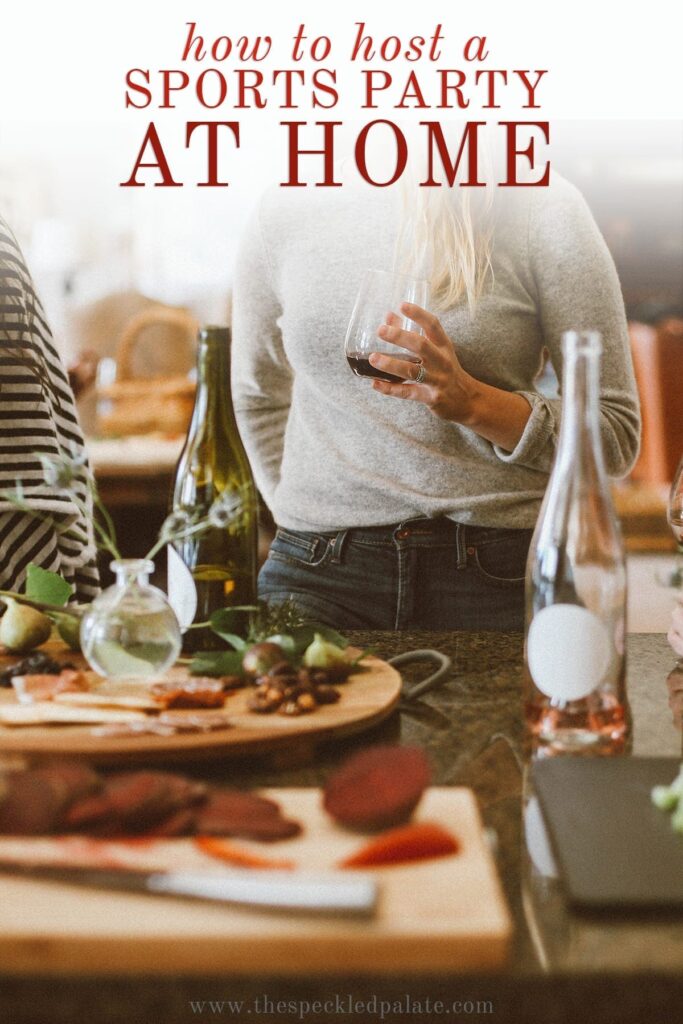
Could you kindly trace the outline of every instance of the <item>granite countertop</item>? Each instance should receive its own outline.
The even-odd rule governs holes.
[[[29,990],[31,1005],[50,1004],[52,1024],[73,1020],[75,1001],[91,1015],[95,1001],[101,1010],[106,1000],[112,1012],[92,1020],[187,1021],[195,1019],[191,999],[253,998],[255,992],[276,994],[278,999],[310,1000],[338,992],[397,1000],[403,992],[419,997],[493,1000],[495,1021],[605,1021],[642,1023],[674,1018],[683,1003],[683,921],[585,921],[566,911],[557,881],[541,872],[527,851],[523,814],[525,775],[521,706],[522,636],[518,634],[419,633],[350,633],[351,642],[387,658],[408,650],[434,648],[452,657],[453,673],[438,689],[410,703],[373,731],[322,749],[309,764],[219,764],[196,766],[195,775],[248,786],[309,786],[322,784],[336,763],[353,748],[377,742],[415,743],[426,749],[433,764],[435,785],[469,785],[476,792],[486,825],[495,831],[499,871],[515,922],[515,938],[510,962],[504,971],[492,976],[383,979],[362,978],[307,979],[303,964],[301,979],[268,978],[265,964],[263,979],[211,977],[208,963],[206,979],[30,979],[4,979],[1,992],[17,1023],[37,1019],[24,1009]],[[681,756],[680,718],[674,722],[666,683],[676,661],[662,634],[638,634],[628,639],[628,691],[634,718],[633,753],[645,756]],[[417,679],[427,673],[424,664],[405,669],[404,676]],[[257,1017],[260,1021],[288,1019],[275,1012]],[[433,1019],[404,1013],[396,1021]],[[304,1020],[328,1019],[309,1014]]]

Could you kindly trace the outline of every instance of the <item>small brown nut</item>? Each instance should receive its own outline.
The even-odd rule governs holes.
[[[279,709],[279,713],[289,716],[296,716],[302,714],[302,712],[296,700],[290,700],[282,703]]]
[[[313,687],[308,685],[300,684],[297,683],[289,687],[285,688],[285,697],[288,699],[296,699],[301,695],[306,693],[310,694],[314,693]]]
[[[327,671],[327,681],[330,683],[344,683],[352,673],[355,668],[350,664],[340,664],[342,663],[331,666]]]
[[[259,686],[253,692],[247,703],[248,708],[253,711],[261,713],[269,713],[278,709],[283,701],[283,692],[277,687],[267,686]]]
[[[276,710],[278,707],[271,702],[258,698],[254,696],[248,699],[247,705],[249,710],[256,713],[270,713]]]
[[[329,704],[337,702],[340,698],[340,693],[335,687],[328,685],[318,685],[315,690],[315,698],[319,704]]]
[[[315,710],[317,706],[317,702],[314,696],[310,693],[302,693],[297,698],[296,702],[300,712],[305,713],[311,712]]]
[[[297,676],[295,672],[291,671],[289,672],[274,676],[269,677],[269,682],[273,685],[282,686],[287,685],[291,685],[297,682]]]
[[[279,676],[293,674],[294,670],[288,662],[283,660],[272,666],[268,673],[269,677],[274,677]]]

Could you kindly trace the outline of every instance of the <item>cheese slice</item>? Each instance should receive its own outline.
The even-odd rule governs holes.
[[[120,723],[143,720],[147,717],[143,712],[135,710],[121,710],[108,708],[70,706],[53,701],[35,702],[31,704],[0,704],[0,725],[15,727],[54,724],[87,724]]]

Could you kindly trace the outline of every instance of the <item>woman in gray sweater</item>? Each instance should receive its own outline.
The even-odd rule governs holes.
[[[266,194],[243,240],[235,279],[233,329],[233,394],[239,426],[258,484],[279,529],[259,581],[259,594],[277,603],[291,596],[308,616],[344,628],[522,629],[526,554],[553,460],[562,402],[541,395],[535,385],[547,352],[561,380],[560,334],[567,329],[598,329],[604,344],[600,406],[603,444],[609,474],[625,475],[637,457],[639,416],[622,296],[612,259],[584,201],[575,188],[556,176],[549,188],[513,188],[474,218],[464,189],[422,189],[408,231],[390,189],[274,190]],[[350,372],[344,353],[344,335],[362,277],[367,268],[392,269],[401,237],[430,250],[431,284],[430,311],[411,309],[425,336],[407,335],[393,321],[378,327],[381,338],[411,349],[422,362],[421,383],[413,383],[421,367],[390,356],[372,356],[375,367],[409,379],[409,383],[362,382]]]

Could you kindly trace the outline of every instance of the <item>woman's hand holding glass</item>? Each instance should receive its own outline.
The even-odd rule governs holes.
[[[369,359],[374,367],[403,379],[406,383],[391,383],[376,379],[372,386],[383,394],[398,398],[422,402],[439,418],[466,424],[472,418],[477,381],[462,368],[453,345],[437,317],[419,306],[409,303],[401,303],[401,312],[425,331],[423,335],[400,328],[401,319],[391,312],[376,333],[381,339],[413,353],[419,361],[418,363],[380,353],[373,353]]]
[[[374,368],[401,377],[403,382],[395,383],[374,379],[372,388],[390,397],[421,402],[437,417],[466,426],[502,449],[513,451],[523,434],[531,413],[531,406],[524,396],[488,385],[468,374],[458,359],[456,348],[437,317],[418,305],[403,302],[400,307],[401,313],[420,327],[424,335],[400,328],[401,319],[391,312],[376,333],[380,339],[414,354],[419,363],[376,352],[371,353],[370,362]]]

